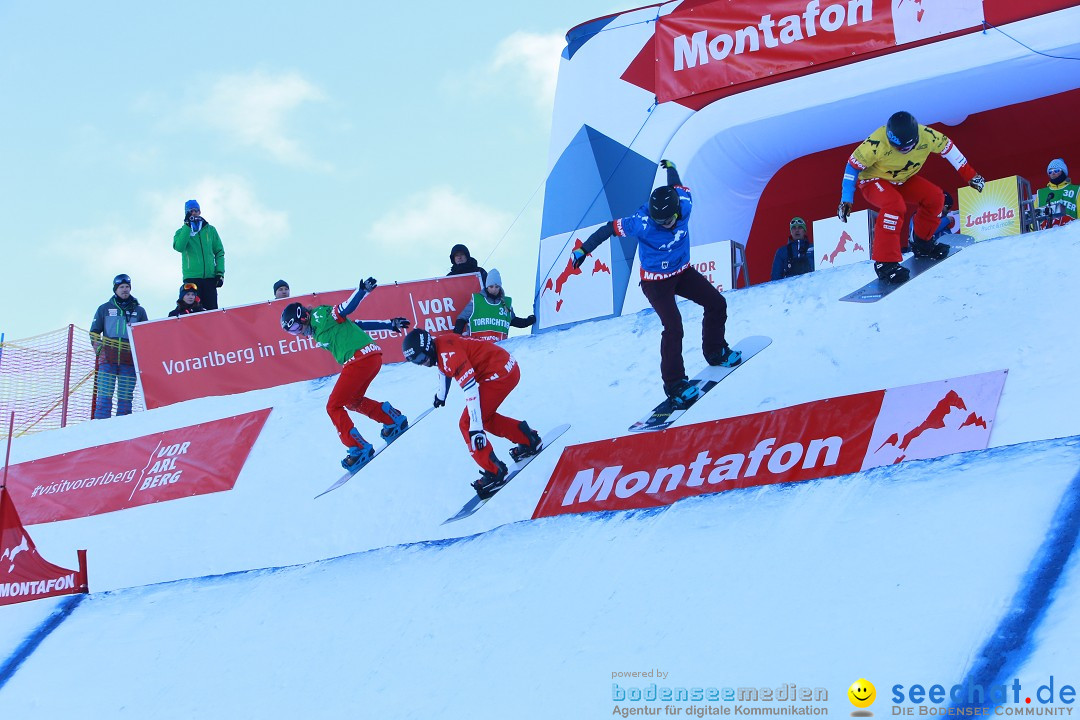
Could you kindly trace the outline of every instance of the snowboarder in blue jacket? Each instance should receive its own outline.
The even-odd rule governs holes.
[[[661,374],[665,393],[675,407],[690,404],[700,393],[700,388],[687,379],[682,354],[683,327],[675,296],[686,298],[704,307],[702,330],[702,348],[705,359],[710,365],[733,366],[741,362],[741,353],[731,350],[725,339],[727,301],[712,284],[691,265],[688,222],[692,206],[690,189],[682,185],[674,163],[665,159],[659,165],[667,171],[667,184],[655,189],[647,202],[633,215],[613,220],[601,226],[578,248],[572,250],[572,261],[576,269],[603,242],[613,236],[637,238],[641,265],[641,286],[643,293],[661,320],[663,327],[661,339]]]

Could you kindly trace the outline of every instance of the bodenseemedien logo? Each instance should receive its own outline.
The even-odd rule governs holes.
[[[867,709],[873,704],[876,698],[876,690],[873,684],[864,678],[861,678],[850,686],[847,693],[849,700],[856,709],[850,713],[855,717],[873,717],[873,712]]]

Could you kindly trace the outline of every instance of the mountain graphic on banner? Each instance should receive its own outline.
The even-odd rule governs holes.
[[[854,241],[852,237],[845,230],[841,235],[837,245],[831,252],[826,254],[822,259],[823,263],[827,262],[834,265],[836,257],[841,254],[848,251],[863,251],[864,249],[860,243]],[[854,246],[849,248],[849,244]]]
[[[948,429],[948,418],[956,410],[966,411],[968,408],[963,399],[955,390],[949,390],[946,394],[927,415],[925,419],[904,435],[902,440],[897,433],[891,434],[878,448],[876,453],[889,446],[896,448],[901,453],[893,462],[897,464],[906,458],[905,454],[914,441],[931,431]],[[956,427],[956,431],[966,427],[980,427],[986,430],[987,426],[986,421],[975,413],[969,413],[965,420]]]
[[[555,311],[560,312],[563,303],[562,292],[564,286],[570,277],[584,274],[583,270],[574,266],[572,260],[567,260],[566,266],[556,278],[548,278],[541,293],[541,296],[549,291],[553,291],[558,299],[555,304]],[[611,275],[611,268],[596,258],[593,264],[590,276],[600,273]],[[579,239],[575,239],[574,249],[582,248],[582,241]]]

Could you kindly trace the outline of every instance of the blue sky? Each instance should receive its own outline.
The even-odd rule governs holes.
[[[0,330],[10,339],[27,337],[73,324],[86,329],[96,306],[110,298],[112,276],[128,272],[136,295],[152,317],[162,317],[173,307],[182,277],[171,235],[182,224],[184,200],[198,198],[206,218],[219,229],[226,251],[225,307],[269,299],[273,282],[284,277],[296,294],[347,287],[371,274],[384,283],[446,274],[450,246],[463,241],[488,268],[498,267],[519,314],[530,313],[543,191],[541,187],[509,234],[495,247],[545,177],[553,91],[566,30],[581,22],[625,8],[604,0],[558,0],[524,9],[513,3],[365,5],[342,2],[267,5],[253,2],[187,3],[170,8],[135,2],[45,4],[0,0],[0,78],[6,109],[0,116],[0,204],[4,260],[0,274],[7,302],[0,314]]]

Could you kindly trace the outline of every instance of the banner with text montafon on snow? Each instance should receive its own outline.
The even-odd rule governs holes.
[[[535,509],[533,518],[571,513],[634,509],[667,505],[687,497],[749,487],[837,476],[909,460],[924,459],[987,448],[1007,370],[1002,370],[945,380],[825,399],[759,413],[567,447],[562,454]]]

